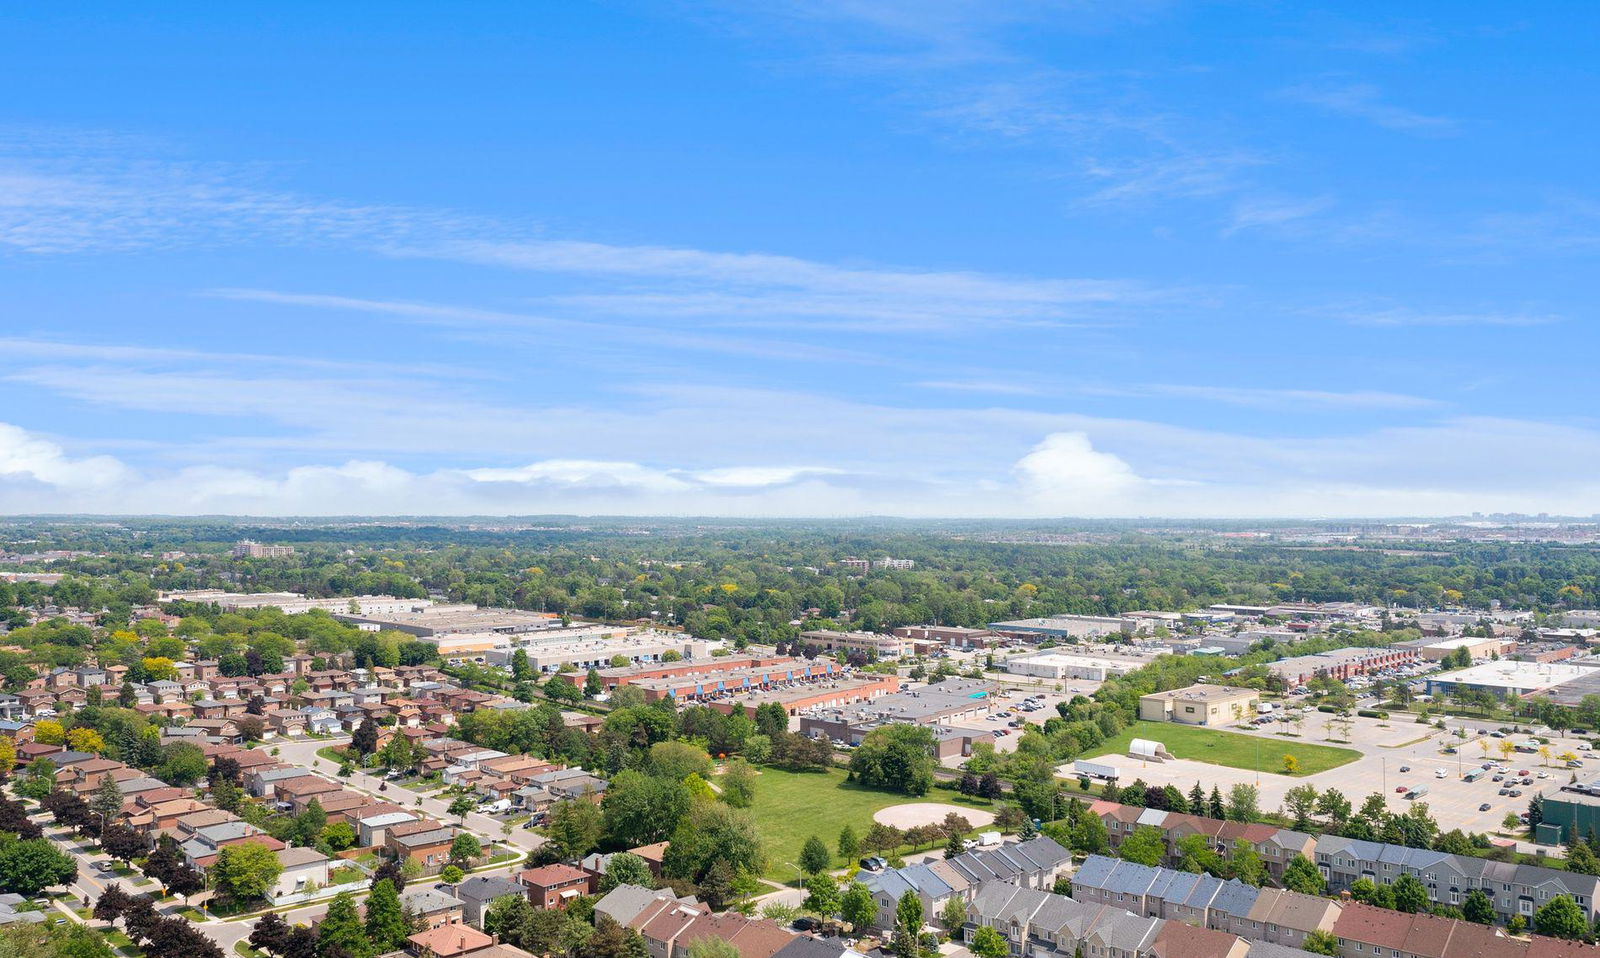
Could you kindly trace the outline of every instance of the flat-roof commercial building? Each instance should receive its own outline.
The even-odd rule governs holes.
[[[770,702],[780,704],[791,717],[809,710],[855,706],[876,701],[894,694],[900,689],[901,680],[898,675],[857,672],[811,683],[798,684],[788,687],[758,689],[707,702],[712,707],[729,714],[739,708],[751,717],[759,705]]]
[[[1413,649],[1381,648],[1344,648],[1321,653],[1293,657],[1266,664],[1266,668],[1282,678],[1291,687],[1302,685],[1316,676],[1342,681],[1390,668],[1415,663],[1419,657]]]
[[[431,606],[433,600],[382,595],[367,595],[315,598],[292,592],[241,593],[216,589],[166,591],[157,597],[160,602],[184,601],[216,605],[224,611],[235,611],[274,607],[287,614],[300,614],[319,609],[331,613],[377,615],[404,614]]]
[[[335,614],[337,619],[376,630],[392,630],[404,632],[423,638],[445,635],[469,633],[495,633],[508,635],[561,627],[560,618],[554,614],[502,608],[485,608],[469,604],[438,604],[421,606],[408,611],[378,614],[352,613]]]
[[[703,673],[685,673],[637,679],[629,683],[640,688],[649,702],[665,698],[681,702],[727,699],[765,690],[785,690],[809,685],[842,676],[847,670],[833,660],[821,658],[813,661],[786,658],[768,664],[729,670],[709,670]]]
[[[1031,655],[1017,656],[1005,660],[1003,668],[1010,673],[1054,680],[1075,679],[1090,681],[1103,681],[1109,677],[1126,674],[1148,663],[1137,660],[1103,658],[1057,651],[1050,651]]]
[[[688,634],[650,630],[637,632],[621,627],[603,627],[572,633],[564,629],[552,634],[523,632],[513,636],[497,636],[498,644],[479,661],[508,668],[517,650],[524,651],[530,667],[541,674],[556,674],[564,664],[585,673],[590,669],[612,668],[614,658],[621,657],[633,665],[660,663],[667,652],[675,653],[685,660],[696,660],[709,656],[709,644]],[[453,638],[444,636],[441,640],[441,655],[445,655],[443,646]]]
[[[1466,649],[1473,659],[1486,659],[1514,648],[1516,643],[1497,638],[1469,637],[1456,637],[1410,644],[1424,660],[1438,662],[1462,649]]]
[[[922,725],[941,724],[978,719],[990,713],[994,707],[993,693],[1000,687],[981,680],[952,679],[885,696],[869,703],[845,709],[812,710],[810,718],[827,718],[848,724],[875,722],[900,722]]]
[[[919,625],[921,626],[901,626],[892,630],[893,635],[919,642],[935,642],[952,648],[963,649],[988,648],[1002,643],[1006,638],[991,630],[949,626]]]
[[[1148,721],[1169,721],[1182,724],[1212,726],[1224,725],[1253,715],[1260,700],[1260,693],[1256,690],[1214,685],[1194,685],[1189,687],[1141,696],[1139,712],[1141,719]]]
[[[1522,696],[1545,692],[1572,681],[1591,677],[1595,668],[1560,662],[1518,662],[1501,660],[1497,662],[1490,662],[1438,676],[1428,677],[1428,690],[1430,694],[1447,694],[1458,688],[1485,690],[1504,696]]]
[[[1052,616],[989,623],[989,629],[1006,636],[1031,641],[1047,638],[1062,639],[1094,638],[1122,634],[1132,634],[1137,628],[1138,620],[1116,617],[1073,615]]]
[[[800,633],[799,638],[802,642],[818,646],[829,651],[861,652],[879,658],[894,658],[910,653],[913,641],[898,635],[858,631],[842,632],[827,630],[812,630]]]
[[[675,662],[643,663],[626,666],[597,669],[602,688],[609,693],[622,685],[634,684],[648,680],[697,675],[702,676],[804,661],[789,656],[761,655],[732,655]],[[561,673],[562,677],[576,684],[582,684],[586,679],[586,675],[574,673]]]

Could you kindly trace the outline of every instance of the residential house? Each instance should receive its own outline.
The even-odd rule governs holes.
[[[455,896],[461,901],[464,921],[481,927],[482,918],[490,903],[507,895],[526,896],[526,887],[500,876],[473,876],[460,883],[455,890]]]
[[[430,820],[423,819],[412,823],[389,826],[386,831],[384,846],[391,856],[400,861],[415,861],[425,874],[437,874],[448,863],[450,848],[456,834],[456,829]]]
[[[303,894],[309,890],[326,886],[329,882],[330,868],[330,858],[312,847],[295,847],[276,850],[276,856],[284,868],[265,897],[271,903],[291,895]]]
[[[409,885],[400,895],[403,909],[425,923],[429,930],[440,926],[461,924],[464,917],[464,902],[448,890],[447,886]]]
[[[588,894],[593,890],[595,878],[591,874],[573,866],[559,863],[524,870],[517,875],[517,881],[526,888],[530,899],[535,907],[547,909],[563,909],[571,898]]]

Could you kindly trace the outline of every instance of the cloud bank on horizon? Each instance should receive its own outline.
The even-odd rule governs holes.
[[[1581,358],[1593,350],[1600,207],[1583,162],[1600,134],[1571,120],[1600,80],[1556,67],[1593,62],[1600,11],[1518,12],[1468,2],[1437,22],[1356,16],[1341,5],[1230,15],[1187,2],[1111,5],[854,1],[750,6],[721,3],[422,12],[378,24],[356,9],[259,21],[222,8],[166,23],[100,4],[74,34],[47,12],[0,36],[0,76],[28,94],[0,111],[0,511],[15,513],[894,515],[921,516],[1322,516],[1597,511],[1600,431],[1584,400]],[[1479,83],[1486,58],[1501,65],[1493,89]]]

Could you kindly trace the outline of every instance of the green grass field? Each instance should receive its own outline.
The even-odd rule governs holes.
[[[1159,741],[1177,758],[1243,769],[1255,769],[1259,758],[1261,772],[1282,773],[1283,755],[1293,755],[1299,763],[1297,777],[1337,768],[1361,757],[1361,753],[1355,750],[1273,737],[1260,737],[1200,727],[1175,724],[1138,721],[1094,751],[1094,755],[1125,754],[1133,737]]]
[[[792,772],[764,767],[757,781],[755,803],[749,811],[755,819],[769,858],[766,877],[781,882],[796,882],[796,868],[788,863],[797,862],[804,841],[815,833],[833,850],[842,827],[849,823],[861,837],[871,825],[873,813],[885,807],[912,802],[936,802],[992,811],[993,802],[969,798],[953,791],[938,789],[919,799],[866,788],[845,781],[846,771],[834,768],[825,772]]]

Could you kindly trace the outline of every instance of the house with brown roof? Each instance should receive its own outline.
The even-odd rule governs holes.
[[[497,945],[494,938],[465,924],[447,924],[408,936],[407,951],[418,958],[454,958],[483,951]]]
[[[1156,936],[1150,952],[1156,958],[1243,958],[1249,951],[1249,944],[1235,935],[1207,928],[1196,927],[1177,921],[1166,921]]]
[[[291,802],[296,813],[304,810],[311,800],[319,796],[343,791],[342,785],[309,773],[298,777],[279,780],[273,784],[273,795],[278,802]]]
[[[558,863],[524,870],[517,875],[517,881],[526,888],[530,899],[535,907],[546,909],[563,909],[570,899],[590,893],[594,887],[594,876],[583,870],[570,865]]]

